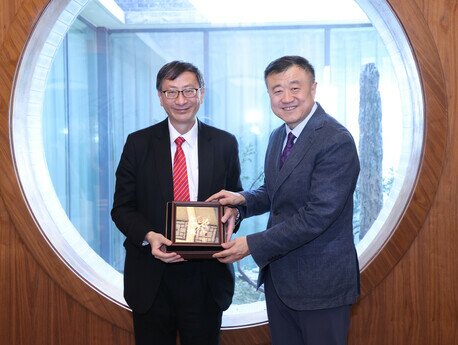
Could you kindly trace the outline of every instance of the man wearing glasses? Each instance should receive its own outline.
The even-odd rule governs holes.
[[[165,237],[166,217],[166,203],[170,201],[203,201],[222,188],[234,191],[241,191],[239,158],[237,141],[233,135],[200,122],[196,116],[204,97],[204,81],[200,71],[192,64],[179,61],[173,61],[163,66],[157,74],[156,87],[160,103],[167,115],[167,119],[157,124],[130,134],[126,141],[116,174],[116,184],[112,214],[113,221],[125,236],[126,259],[124,273],[124,296],[133,313],[134,332],[137,345],[175,345],[178,332],[182,345],[218,345],[222,314],[231,304],[234,288],[234,274],[232,265],[212,260],[186,261],[177,253],[165,253],[162,248],[173,243]]]

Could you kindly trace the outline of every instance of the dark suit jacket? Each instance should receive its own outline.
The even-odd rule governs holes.
[[[116,174],[116,184],[113,208],[111,212],[112,218],[118,228],[126,237],[124,244],[126,251],[124,274],[124,296],[129,306],[135,311],[141,313],[149,309],[156,295],[166,264],[152,256],[150,246],[142,246],[146,233],[152,230],[165,235],[166,213],[166,203],[173,200],[173,179],[168,124],[167,119],[157,124],[130,134],[127,138]],[[198,121],[198,144],[199,180],[198,201],[203,201],[213,194],[223,189],[238,191],[242,189],[240,179],[240,167],[237,142],[233,135],[205,124]],[[217,304],[224,310],[228,308],[232,300],[234,289],[234,274],[232,265],[221,264],[216,260],[205,260],[200,263],[206,273],[210,288]]]
[[[255,191],[242,192],[247,202],[245,217],[270,211],[267,230],[248,236],[247,240],[252,256],[261,269],[258,285],[262,283],[266,267],[269,267],[274,285],[279,296],[286,305],[296,310],[310,310],[336,307],[354,303],[359,293],[359,268],[353,238],[352,218],[353,214],[353,194],[359,172],[359,162],[355,145],[352,137],[348,131],[318,105],[318,107],[298,138],[282,169],[278,166],[286,129],[282,126],[272,132],[266,154],[265,163],[265,184]]]

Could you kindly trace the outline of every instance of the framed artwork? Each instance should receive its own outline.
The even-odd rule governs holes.
[[[167,220],[166,237],[172,241],[172,245],[166,248],[166,252],[176,252],[186,259],[198,259],[211,258],[213,254],[223,249],[221,245],[226,239],[225,237],[226,233],[221,220],[224,211],[222,206],[218,203],[210,202],[169,202],[167,205]]]

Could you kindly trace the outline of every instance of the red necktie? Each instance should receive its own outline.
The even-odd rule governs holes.
[[[175,140],[176,146],[176,150],[174,158],[173,175],[174,197],[174,201],[190,201],[188,178],[187,172],[186,159],[182,147],[182,145],[185,140],[183,137],[179,137]]]

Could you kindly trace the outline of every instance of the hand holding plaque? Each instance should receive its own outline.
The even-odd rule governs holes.
[[[180,255],[185,259],[211,259],[213,254],[223,249],[221,245],[226,240],[224,227],[221,222],[221,218],[223,214],[223,206],[216,202],[169,202],[167,205],[167,222],[166,237],[172,241],[172,245],[166,248],[166,252],[175,252]]]

